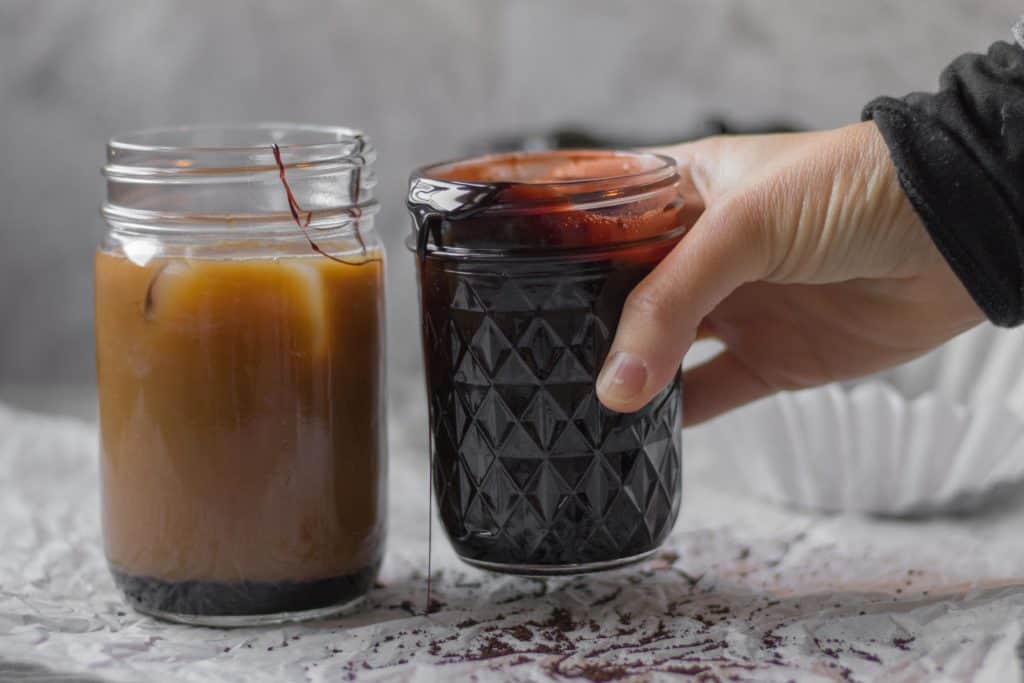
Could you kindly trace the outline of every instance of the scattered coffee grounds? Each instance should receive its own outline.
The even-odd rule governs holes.
[[[816,647],[825,655],[833,659],[838,659],[840,654],[838,650],[824,645],[821,642],[818,638],[813,638],[813,641]]]
[[[857,656],[869,661],[876,663],[881,663],[881,659],[876,655],[863,651],[851,646],[846,650],[849,652]]]
[[[497,637],[493,636],[489,636],[485,639],[483,644],[475,658],[478,659],[491,659],[514,654],[518,651]],[[465,661],[474,661],[468,657]]]
[[[531,578],[525,577],[535,585],[536,590],[529,593],[523,593],[515,594],[497,601],[496,604],[500,605],[505,604],[509,604],[527,599],[538,599],[547,595],[548,589],[548,582],[544,579]]]
[[[908,651],[911,649],[910,646],[916,639],[915,637],[912,636],[904,638],[898,637],[893,638],[892,642],[893,646],[899,649],[904,651]]]
[[[525,625],[519,625],[509,629],[508,632],[511,636],[520,641],[524,642],[532,640],[533,636],[533,632]]]
[[[806,645],[810,652],[819,651],[818,670],[833,680],[859,681],[881,671],[883,663],[913,649],[914,636],[906,633],[894,638],[891,633],[852,641],[819,633],[816,638],[793,629],[794,619],[817,610],[855,619],[857,608],[827,595],[778,598],[759,590],[756,577],[739,588],[735,582],[737,557],[755,566],[753,577],[764,575],[764,560],[777,559],[778,544],[765,556],[757,546],[728,547],[721,550],[723,571],[710,569],[712,562],[696,562],[691,568],[707,576],[698,586],[679,577],[681,558],[673,553],[662,553],[644,564],[615,576],[615,582],[580,577],[545,581],[512,579],[501,590],[501,600],[481,601],[490,589],[473,574],[449,570],[443,585],[436,581],[434,601],[449,603],[442,609],[470,611],[455,623],[439,618],[428,628],[416,626],[379,639],[397,638],[399,642],[380,650],[381,662],[369,668],[381,669],[414,659],[439,667],[437,674],[444,677],[446,666],[476,663],[484,674],[521,666],[545,680],[594,682],[633,681],[661,675],[707,682],[757,680],[765,677],[792,675],[807,662],[790,654]],[[630,594],[656,582],[665,593],[665,609],[632,600]],[[751,634],[753,647],[739,646],[725,635],[738,630]],[[394,604],[377,596],[381,605],[422,615],[413,604]],[[881,596],[863,604],[865,608],[888,599]],[[357,665],[351,669],[357,679],[362,671]],[[457,596],[446,592],[459,585]]]
[[[594,601],[591,605],[593,607],[603,606],[612,602],[618,598],[621,594],[623,589],[621,585],[607,595]]]
[[[624,667],[611,664],[607,664],[595,662],[585,662],[578,667],[574,672],[575,675],[586,680],[601,683],[609,681],[617,681],[622,679],[631,673],[629,670]]]

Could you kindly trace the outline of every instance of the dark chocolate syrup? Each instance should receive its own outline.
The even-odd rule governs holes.
[[[169,263],[165,262],[157,267],[148,284],[144,299],[143,312],[144,318],[148,321],[153,321],[154,297],[154,291],[155,285],[160,276],[166,268]]]

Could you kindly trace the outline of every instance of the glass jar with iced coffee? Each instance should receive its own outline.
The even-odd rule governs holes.
[[[96,331],[105,550],[115,579],[130,604],[144,613],[192,624],[239,625],[320,616],[345,608],[369,591],[382,558],[385,525],[384,254],[374,227],[374,150],[365,135],[343,128],[282,125],[160,129],[117,138],[109,142],[105,170],[108,192],[103,214],[109,229],[95,259]]]

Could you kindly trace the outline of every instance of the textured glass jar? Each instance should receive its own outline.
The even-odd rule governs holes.
[[[105,219],[109,229],[96,258],[96,331],[105,550],[114,576],[129,603],[142,612],[179,622],[226,626],[321,616],[351,604],[371,588],[382,558],[385,531],[384,254],[374,227],[374,150],[364,135],[350,129],[288,125],[158,129],[113,139],[107,147]]]
[[[681,389],[679,377],[644,408],[632,414],[617,414],[598,403],[594,383],[610,346],[626,296],[676,244],[685,230],[676,168],[672,160],[652,154],[572,151],[483,157],[424,168],[412,177],[409,202],[416,228],[409,244],[416,249],[419,272],[435,490],[443,526],[462,560],[495,571],[535,574],[577,573],[614,567],[641,559],[656,550],[673,526],[680,505]]]

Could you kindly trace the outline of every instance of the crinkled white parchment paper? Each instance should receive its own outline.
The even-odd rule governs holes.
[[[968,680],[1005,682],[1022,680],[1017,651],[1024,612],[1024,504],[1009,504],[966,520],[891,521],[806,515],[729,495],[707,473],[715,452],[697,438],[687,440],[685,500],[677,529],[659,557],[637,567],[601,575],[543,581],[491,575],[459,565],[437,527],[434,542],[434,594],[443,607],[424,617],[427,502],[421,416],[412,405],[397,408],[391,431],[391,511],[388,555],[380,583],[363,609],[347,617],[317,623],[258,629],[220,630],[168,625],[134,613],[122,604],[106,571],[100,543],[94,425],[0,409],[0,656],[0,674],[30,665],[94,681],[261,682],[370,680],[377,681],[677,680],[681,677],[707,681]]]

